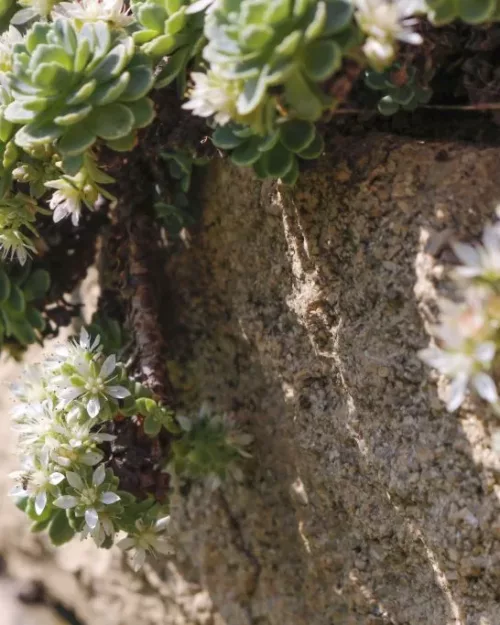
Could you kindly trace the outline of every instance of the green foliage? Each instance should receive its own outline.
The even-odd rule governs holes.
[[[272,127],[277,102],[276,87],[282,91],[281,103],[295,117],[309,121],[316,121],[327,107],[332,106],[333,101],[321,88],[321,84],[341,68],[343,58],[359,41],[359,31],[353,20],[353,8],[350,2],[338,0],[278,0],[271,2],[264,0],[223,0],[206,16],[205,33],[209,43],[203,50],[203,57],[209,62],[211,71],[222,78],[240,83],[240,93],[236,103],[238,119],[232,120],[248,124],[257,132],[268,132]]]
[[[208,159],[194,157],[186,151],[164,151],[159,155],[166,163],[171,184],[169,185],[170,201],[161,200],[155,203],[156,214],[171,236],[178,235],[182,229],[193,225],[198,217],[200,209],[196,202],[189,195],[194,167],[201,167],[208,163]]]
[[[16,355],[16,344],[24,348],[28,345],[37,342],[41,342],[41,334],[45,327],[45,319],[40,310],[40,306],[48,292],[50,287],[50,275],[43,269],[33,269],[29,261],[22,267],[8,263],[0,263],[0,349],[3,345],[9,349],[12,355]]]
[[[92,336],[100,336],[100,343],[104,351],[108,353],[120,353],[129,337],[127,332],[117,320],[101,312],[96,312],[92,317],[90,324],[86,328],[87,332]]]
[[[168,61],[157,76],[156,87],[165,87],[177,79],[178,92],[182,96],[185,90],[186,80],[186,69],[189,63],[198,56],[204,43],[203,34],[204,15],[200,12],[190,13],[189,9],[192,4],[192,0],[133,0],[132,6],[137,22],[137,29],[133,34],[134,41],[139,45],[144,53],[156,60],[168,55]]]
[[[428,17],[437,26],[443,25],[458,19],[470,24],[481,24],[486,22],[500,19],[500,2],[497,0],[425,0],[429,10]]]
[[[217,147],[230,151],[231,160],[238,166],[252,166],[257,176],[262,179],[269,178],[281,178],[283,182],[292,185],[296,182],[299,172],[298,159],[314,159],[320,156],[324,148],[323,140],[312,123],[302,120],[292,120],[280,124],[272,134],[263,137],[253,134],[250,129],[232,125],[217,128],[213,135],[212,140]]]
[[[137,413],[144,417],[144,422],[143,427],[146,434],[151,437],[157,437],[163,427],[171,433],[178,434],[181,430],[175,421],[173,411],[161,405],[153,399],[149,397],[142,397],[136,400],[135,405]]]
[[[400,110],[413,111],[417,109],[420,105],[429,103],[432,96],[432,89],[421,87],[417,81],[417,73],[415,67],[402,68],[401,64],[394,64],[391,68],[382,73],[377,72],[373,70],[367,70],[365,74],[365,82],[367,86],[374,90],[385,92],[378,104],[379,111],[382,115],[389,116],[394,114]],[[396,77],[400,80],[401,84],[396,84]]]
[[[10,78],[12,101],[5,109],[4,116],[9,122],[21,125],[15,136],[15,143],[27,151],[44,144],[55,142],[57,150],[63,157],[63,168],[73,176],[83,165],[83,154],[100,138],[112,148],[132,139],[136,130],[150,123],[154,115],[153,104],[146,96],[153,84],[152,64],[146,55],[137,52],[132,38],[112,29],[104,22],[86,23],[79,31],[69,20],[57,20],[52,23],[36,23],[27,34],[23,43],[14,48],[12,73]]]

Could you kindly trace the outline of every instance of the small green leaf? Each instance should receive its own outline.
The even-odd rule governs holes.
[[[381,114],[385,116],[390,116],[394,114],[400,110],[400,106],[391,96],[387,95],[380,100],[378,104],[378,109]]]
[[[107,140],[117,140],[129,134],[134,129],[134,117],[131,111],[123,104],[113,103],[108,105],[102,106],[95,110],[88,122],[92,129],[93,134]]]
[[[144,431],[148,436],[152,437],[156,437],[160,433],[162,426],[158,421],[156,421],[152,415],[148,415],[145,420],[143,427]]]
[[[313,123],[301,120],[293,120],[285,123],[280,128],[280,137],[282,142],[288,150],[295,152],[299,152],[307,147],[314,139],[316,133],[314,124]]]
[[[75,531],[69,524],[66,511],[64,510],[59,510],[54,516],[49,528],[49,537],[51,541],[55,546],[59,546],[68,542],[73,538]]]
[[[142,99],[132,102],[126,104],[127,108],[131,111],[134,117],[134,128],[143,128],[149,125],[153,120],[155,116],[155,110],[153,101],[149,98],[142,98]]]
[[[9,278],[4,270],[0,268],[0,303],[4,302],[8,299],[10,292],[11,287]]]
[[[320,82],[325,80],[341,68],[342,60],[342,51],[340,47],[336,42],[329,40],[322,40],[311,44],[307,48],[304,57],[304,66],[308,77],[315,81]]]
[[[42,331],[45,327],[45,321],[40,311],[32,306],[27,306],[25,314],[27,320],[34,329]]]
[[[310,160],[318,158],[324,150],[324,142],[322,137],[317,132],[316,135],[312,142],[304,149],[299,152],[298,156],[303,159]]]
[[[51,281],[49,272],[42,269],[37,269],[30,274],[23,287],[24,295],[26,301],[30,301],[44,298],[50,287]]]
[[[256,162],[261,157],[261,153],[258,149],[261,141],[260,137],[253,137],[235,149],[231,154],[231,159],[237,166],[249,166]]]
[[[264,154],[263,158],[268,175],[274,178],[280,178],[284,176],[289,172],[293,165],[294,157],[292,153],[282,144],[278,143],[272,150]]]
[[[461,19],[466,22],[472,24],[478,24],[487,21],[491,16],[496,7],[496,0],[457,0],[457,8]]]
[[[29,322],[24,318],[20,318],[18,319],[11,319],[10,321],[11,325],[10,330],[11,335],[15,337],[22,345],[28,345],[37,342],[37,336],[35,332]]]
[[[9,296],[6,302],[8,305],[9,309],[16,313],[22,314],[25,310],[26,303],[23,293],[19,287],[15,284],[11,284]]]
[[[74,125],[76,126],[69,127],[58,143],[58,148],[64,157],[71,156],[76,156],[83,153],[88,148],[94,144],[96,140],[96,136],[88,127],[81,125]]]
[[[233,130],[230,125],[223,126],[217,127],[213,133],[212,137],[212,141],[215,146],[222,149],[233,149],[237,147],[241,144],[243,139],[234,134]]]

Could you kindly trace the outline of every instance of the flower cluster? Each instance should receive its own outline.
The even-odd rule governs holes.
[[[115,437],[106,431],[106,423],[122,410],[127,397],[134,404],[130,389],[134,387],[113,355],[105,356],[101,348],[99,336],[94,339],[83,329],[78,340],[59,347],[43,364],[26,370],[22,383],[12,388],[18,402],[12,415],[22,461],[20,470],[11,475],[18,483],[11,493],[34,522],[37,530],[48,528],[51,539],[58,544],[70,539],[75,533],[92,537],[98,546],[110,546],[114,542],[117,532],[133,526],[138,520],[134,508],[137,504],[132,496],[119,490],[119,480],[107,466],[102,445],[111,443]],[[154,502],[146,501],[141,518],[143,523],[153,523],[159,511]]]
[[[107,451],[116,439],[108,427],[112,421],[135,416],[134,427],[142,427],[145,434],[155,438],[164,427],[173,439],[169,466],[164,468],[183,480],[209,476],[220,481],[227,472],[237,476],[236,457],[249,457],[244,448],[250,443],[250,436],[228,427],[220,418],[204,413],[196,420],[178,417],[150,397],[142,386],[128,378],[122,365],[115,356],[104,354],[99,336],[93,338],[83,328],[79,338],[60,346],[40,365],[26,369],[22,383],[12,387],[17,403],[12,415],[21,461],[21,469],[11,475],[18,482],[12,493],[18,504],[34,522],[33,529],[37,531],[46,529],[55,545],[68,541],[76,534],[93,539],[97,546],[106,548],[115,543],[120,531],[128,534],[116,544],[133,554],[134,568],[142,566],[147,553],[172,553],[172,545],[165,532],[168,522],[168,504],[155,502],[151,496],[139,501],[130,493],[120,489],[119,479],[108,465]]]
[[[500,222],[485,227],[482,244],[476,245],[457,243],[453,246],[455,253],[462,264],[454,270],[453,275],[461,297],[459,303],[444,298],[440,302],[440,323],[432,329],[436,344],[420,352],[421,359],[451,380],[447,403],[448,410],[453,411],[460,407],[466,396],[467,389],[471,389],[483,399],[491,404],[495,411],[500,414],[499,396],[494,372],[500,336]]]

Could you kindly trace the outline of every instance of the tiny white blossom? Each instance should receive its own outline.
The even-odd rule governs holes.
[[[7,31],[3,32],[0,36],[0,71],[5,72],[9,71],[11,69],[12,53],[15,45],[23,41],[23,37],[19,31],[14,26],[10,25]]]
[[[20,264],[24,265],[30,256],[30,252],[36,252],[36,250],[29,238],[18,229],[11,228],[0,231],[0,247],[1,255],[3,260],[7,259],[11,261],[16,257]]]
[[[456,268],[454,272],[456,277],[469,279],[474,278],[482,278],[486,280],[492,281],[500,279],[500,223],[487,225],[483,231],[482,245],[469,245],[461,243],[454,243],[453,248],[455,253],[463,265]]]
[[[207,10],[208,10],[214,5],[216,0],[192,0],[192,4],[186,8],[186,14],[192,14]]]
[[[191,78],[194,83],[192,89],[188,92],[189,100],[182,107],[187,110],[191,110],[194,115],[206,118],[213,116],[216,123],[222,126],[234,119],[237,113],[236,103],[240,93],[238,86],[233,82],[220,78],[213,72],[209,71],[207,74],[200,72],[191,72]]]
[[[81,188],[82,174],[72,177],[68,176],[64,176],[60,179],[46,182],[45,186],[49,188],[57,189],[53,194],[50,200],[49,205],[50,209],[54,211],[53,216],[54,223],[57,223],[66,217],[71,215],[71,220],[74,226],[78,225],[81,214],[83,198],[83,193]]]
[[[116,368],[116,359],[115,355],[110,355],[104,361],[100,367],[93,361],[83,360],[75,365],[75,373],[69,377],[64,377],[56,382],[66,387],[59,391],[58,396],[61,401],[61,406],[65,407],[74,400],[78,399],[85,403],[88,414],[92,419],[97,417],[102,407],[102,401],[106,401],[110,398],[117,399],[123,399],[129,396],[130,392],[124,386],[111,384],[116,377],[114,372]]]
[[[425,4],[419,0],[354,0],[356,11],[355,15],[361,29],[368,37],[363,49],[368,59],[376,69],[382,70],[392,62],[396,53],[395,45],[398,40],[407,43],[417,45],[422,43],[422,37],[411,29],[416,25],[416,20],[411,18],[416,14],[425,10]]]
[[[10,477],[17,480],[22,483],[10,490],[10,495],[14,497],[34,497],[34,505],[36,513],[39,517],[43,512],[48,502],[48,492],[54,487],[64,481],[65,477],[61,472],[49,470],[48,456],[46,454],[40,461],[41,468],[37,467],[31,457],[25,457],[21,470],[10,474]],[[57,489],[53,491],[57,493]]]
[[[54,0],[19,0],[18,4],[24,8],[16,12],[9,22],[15,25],[21,25],[35,18],[39,18],[43,21],[47,20],[54,4]]]
[[[54,502],[54,506],[64,509],[68,509],[79,508],[84,517],[88,532],[92,535],[99,530],[99,514],[102,509],[102,506],[111,505],[120,501],[120,497],[115,493],[111,491],[103,491],[101,488],[105,479],[105,467],[101,463],[93,472],[91,485],[87,484],[77,472],[66,471],[66,478],[75,495],[64,495],[57,498]]]
[[[125,4],[123,0],[76,0],[73,2],[62,2],[56,5],[52,13],[53,20],[60,17],[78,20],[81,22],[88,22],[105,21],[119,28],[124,28],[130,25],[134,21],[134,17]]]
[[[117,544],[123,551],[133,550],[132,566],[136,571],[143,567],[147,553],[154,555],[158,553],[166,555],[171,555],[174,551],[172,545],[165,534],[170,518],[164,517],[148,525],[140,520],[136,521],[136,532],[119,541]]]

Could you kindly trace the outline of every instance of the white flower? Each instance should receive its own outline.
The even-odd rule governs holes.
[[[40,516],[45,509],[48,499],[48,492],[53,491],[57,493],[52,487],[59,485],[66,478],[63,474],[57,471],[49,471],[48,455],[44,455],[40,462],[42,468],[37,468],[31,457],[26,457],[22,465],[22,470],[10,474],[10,477],[21,482],[21,484],[15,487],[10,491],[10,495],[14,497],[34,497],[34,505],[36,514]]]
[[[123,0],[80,0],[72,2],[62,2],[56,5],[52,13],[52,18],[55,19],[59,17],[74,19],[83,22],[88,22],[105,21],[119,28],[125,28],[134,22],[134,17],[125,4]]]
[[[49,399],[46,380],[43,369],[39,366],[33,365],[24,368],[22,376],[22,382],[13,383],[10,388],[16,399],[20,403],[12,410],[12,415],[15,420],[36,409]]]
[[[54,502],[54,506],[64,509],[80,508],[75,511],[81,512],[84,517],[88,532],[92,535],[100,530],[100,520],[99,513],[103,508],[103,506],[111,505],[120,501],[119,495],[112,491],[102,491],[101,487],[105,479],[105,467],[101,463],[93,472],[91,485],[86,484],[78,473],[70,471],[66,472],[66,478],[75,495],[64,495],[57,498]]]
[[[56,380],[56,384],[64,386],[58,393],[61,407],[65,407],[74,400],[78,399],[85,403],[88,414],[92,419],[98,416],[102,406],[101,402],[111,399],[123,399],[129,396],[130,392],[124,386],[111,384],[115,378],[116,360],[115,355],[109,355],[100,366],[92,360],[84,359],[74,365],[75,373],[69,377],[63,376]]]
[[[417,13],[425,11],[425,4],[419,0],[354,0],[356,11],[355,15],[360,27],[368,37],[363,49],[368,59],[376,69],[384,69],[393,61],[395,54],[395,45],[397,40],[407,43],[417,45],[422,43],[422,37],[417,33],[413,32],[412,27],[416,25],[416,20],[410,17]]]
[[[481,397],[490,403],[496,404],[498,400],[498,394],[494,381],[486,371],[489,369],[495,355],[496,347],[493,342],[486,342],[476,346],[473,352],[467,353],[448,351],[435,346],[422,350],[419,355],[428,364],[452,380],[449,390],[449,395],[446,408],[451,412],[457,409],[464,402],[467,387],[471,386]]]
[[[478,245],[474,246],[456,242],[453,246],[454,251],[458,258],[462,261],[463,265],[455,269],[454,273],[456,277],[470,279],[480,277],[490,281],[500,280],[500,222],[493,225],[487,225],[484,230],[482,240],[482,245]]]
[[[61,179],[49,181],[45,183],[45,187],[57,189],[53,194],[49,203],[49,207],[54,211],[53,218],[54,222],[57,223],[69,215],[74,226],[78,225],[81,214],[83,197],[83,193],[81,188],[82,178],[80,173],[75,176],[63,176]]]
[[[209,71],[207,74],[199,72],[192,72],[191,77],[194,82],[192,89],[188,93],[189,101],[183,104],[183,108],[192,111],[194,115],[206,118],[213,116],[216,123],[222,126],[226,124],[237,116],[236,102],[240,94],[240,89],[236,83],[220,78],[213,72]]]
[[[172,544],[164,534],[169,522],[170,517],[164,517],[151,524],[147,525],[141,520],[136,521],[136,525],[137,531],[118,542],[118,547],[125,551],[132,549],[134,550],[132,561],[133,568],[137,571],[142,567],[145,561],[147,552],[153,555],[159,553],[170,556],[173,552]]]
[[[116,437],[109,434],[97,432],[92,432],[92,422],[81,423],[73,422],[66,424],[56,423],[53,428],[53,437],[46,440],[46,445],[50,452],[50,456],[53,461],[63,467],[67,468],[81,464],[88,466],[93,466],[99,463],[103,457],[103,453],[95,445],[114,440]]]
[[[38,17],[42,18],[42,21],[46,21],[54,5],[54,0],[19,0],[18,4],[25,8],[17,11],[11,19],[10,22],[15,25],[21,25],[33,19]]]
[[[10,25],[8,30],[4,32],[0,35],[0,71],[5,72],[9,71],[11,67],[12,54],[14,45],[23,41],[23,37],[19,31],[14,26]]]
[[[33,404],[30,409],[19,414],[14,417],[13,429],[17,432],[19,447],[29,453],[31,452],[36,453],[44,449],[47,445],[48,440],[54,435],[54,427],[56,420],[53,407],[49,401],[45,401],[40,404]]]
[[[0,231],[0,247],[1,255],[3,260],[7,259],[11,261],[16,257],[20,264],[23,266],[30,255],[30,252],[36,252],[36,249],[28,237],[19,230],[14,228],[7,228]]]

